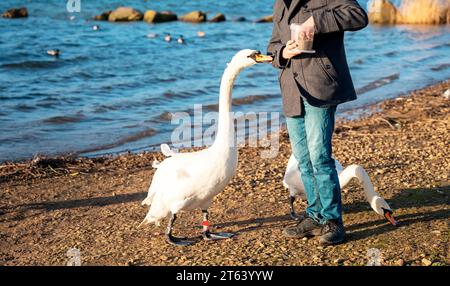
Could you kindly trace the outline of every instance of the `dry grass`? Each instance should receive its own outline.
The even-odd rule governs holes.
[[[378,24],[446,24],[450,23],[450,0],[402,0],[399,7],[397,7],[388,0],[372,0],[368,6],[369,19],[371,23]]]
[[[442,24],[449,23],[450,17],[450,2],[445,0],[402,0],[399,10],[400,10],[400,19],[398,22],[405,24]]]

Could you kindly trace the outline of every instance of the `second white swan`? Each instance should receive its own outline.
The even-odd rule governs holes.
[[[370,178],[364,168],[358,165],[351,165],[345,168],[335,159],[335,163],[339,178],[340,187],[343,188],[350,182],[352,178],[357,178],[360,183],[362,184],[366,199],[372,208],[376,213],[385,217],[392,225],[396,226],[397,222],[394,218],[392,209],[388,204],[375,190]],[[288,162],[284,177],[283,184],[285,188],[289,190],[289,200],[291,217],[297,220],[301,217],[295,212],[294,203],[297,196],[299,196],[303,199],[306,199],[305,189],[301,177],[301,173],[298,167],[298,162],[292,154]]]

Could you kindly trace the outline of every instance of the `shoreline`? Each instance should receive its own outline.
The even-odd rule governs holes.
[[[364,167],[371,178],[376,190],[392,207],[400,226],[395,228],[373,212],[365,201],[362,189],[355,181],[342,190],[344,221],[347,232],[347,243],[333,247],[321,247],[316,239],[297,240],[283,238],[282,231],[284,227],[293,223],[288,216],[288,196],[281,183],[290,151],[286,129],[280,131],[280,149],[277,157],[269,160],[260,157],[261,148],[241,147],[237,174],[225,191],[216,197],[211,208],[211,219],[214,228],[237,233],[234,239],[218,242],[200,242],[188,248],[175,248],[164,241],[165,222],[159,227],[152,225],[142,229],[137,228],[148,209],[140,206],[140,201],[144,198],[154,172],[151,166],[154,159],[162,161],[163,155],[157,152],[88,158],[61,157],[0,164],[0,234],[0,265],[64,265],[67,260],[66,251],[75,246],[81,251],[83,265],[365,265],[367,261],[367,248],[379,248],[382,254],[382,265],[450,265],[450,258],[447,253],[450,237],[448,222],[450,210],[450,157],[450,100],[443,97],[443,93],[450,88],[450,80],[395,98],[372,105],[373,112],[358,119],[337,121],[333,141],[334,155],[343,165],[358,164]],[[198,235],[201,218],[200,212],[184,212],[180,217],[176,232],[191,237]],[[297,210],[304,209],[305,205],[297,203]]]
[[[92,159],[106,157],[114,157],[126,155],[131,153],[137,155],[144,153],[156,153],[160,152],[160,144],[165,143],[171,145],[167,142],[163,142],[155,145],[150,145],[146,147],[140,147],[132,149],[126,149],[113,152],[101,152],[109,150],[101,147],[101,146],[92,148],[93,151],[71,151],[59,153],[51,155],[40,154],[38,153],[34,157],[12,160],[0,161],[0,170],[2,165],[19,164],[28,164],[34,160],[39,159],[58,160],[62,159],[62,160],[78,158]],[[369,116],[377,111],[376,107],[386,101],[393,100],[392,99],[385,99],[381,101],[373,103],[369,103],[359,107],[353,107],[349,109],[345,109],[336,115],[336,125],[340,124],[340,122],[344,122],[356,120]],[[431,89],[444,83],[449,81],[450,79],[430,84],[422,88],[412,90],[405,93],[400,93],[394,98],[406,97],[422,90]],[[284,130],[285,128],[284,120],[280,127],[280,130]],[[192,149],[205,148],[209,146],[203,146],[201,147],[192,147]],[[112,143],[108,145],[113,145],[116,143]],[[183,148],[187,150],[190,148]],[[91,154],[89,155],[82,155],[84,154]]]

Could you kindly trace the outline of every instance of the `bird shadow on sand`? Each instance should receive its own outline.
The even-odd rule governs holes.
[[[348,232],[347,238],[350,242],[381,234],[394,231],[399,228],[404,228],[417,223],[424,223],[436,220],[450,220],[450,209],[444,206],[450,204],[450,186],[443,186],[434,188],[424,188],[402,189],[388,201],[394,211],[394,215],[399,224],[395,227],[387,223],[383,218],[375,221],[357,223],[345,226]],[[361,208],[366,208],[366,206],[361,206],[362,202],[358,202],[344,207],[344,212],[353,212]],[[400,210],[405,214],[396,215],[395,210]],[[443,208],[430,210],[429,208],[441,206]],[[409,209],[414,209],[414,213],[407,213]]]
[[[40,214],[39,210],[46,212],[65,209],[72,209],[86,207],[100,207],[124,203],[134,202],[138,201],[142,201],[146,196],[146,192],[134,192],[136,193],[119,194],[112,196],[99,197],[84,199],[68,200],[64,201],[46,202],[35,203],[25,204],[21,204],[16,206],[8,207],[0,209],[0,216],[9,213],[13,212],[17,213],[13,218],[13,220],[21,220],[25,218]],[[25,215],[29,212],[35,213],[35,214]],[[36,210],[38,213],[36,214]]]
[[[404,214],[395,216],[399,223],[397,227],[392,226],[383,218],[375,214],[379,218],[378,220],[345,225],[348,233],[347,240],[352,241],[363,239],[372,236],[396,230],[396,229],[406,227],[412,224],[432,221],[437,219],[450,220],[450,209],[443,208],[438,210],[431,211],[427,210],[410,214]],[[396,208],[403,210],[413,208],[419,209],[439,206],[444,205],[449,205],[450,186],[442,186],[444,187],[429,188],[402,189],[393,197],[388,202],[394,210],[394,216]],[[214,225],[219,228],[228,227],[239,227],[238,234],[270,228],[282,228],[288,225],[296,223],[287,215],[274,216],[222,223]],[[343,205],[343,212],[348,214],[368,211],[373,212],[365,201],[359,201]]]
[[[0,209],[0,217],[9,212],[13,212],[17,214],[11,218],[14,220],[21,220],[31,216],[41,214],[40,210],[45,212],[66,209],[71,209],[85,207],[100,207],[124,203],[141,201],[146,197],[146,192],[134,192],[136,193],[121,194],[110,196],[72,200],[49,202],[45,202],[25,204]],[[394,216],[396,209],[420,208],[449,204],[450,186],[429,189],[425,188],[407,189],[401,190],[389,200],[389,203],[394,210]],[[238,221],[233,221],[215,224],[214,227],[219,229],[229,227],[238,227],[237,234],[265,229],[276,228],[280,229],[295,222],[287,214],[266,217],[254,218]],[[349,232],[349,240],[356,240],[363,239],[370,236],[392,231],[396,229],[382,218],[378,220],[348,225],[345,226]],[[436,219],[450,219],[450,210],[443,209],[435,211],[426,211],[419,213],[401,215],[396,217],[399,222],[399,227],[404,227],[414,223],[430,221]],[[342,205],[344,213],[354,213],[371,211],[366,201],[360,201]],[[286,202],[286,214],[288,210]]]

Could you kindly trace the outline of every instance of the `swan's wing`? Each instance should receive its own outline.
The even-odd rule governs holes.
[[[175,151],[170,149],[170,147],[166,144],[161,144],[160,149],[161,147],[161,151],[166,157],[170,157],[176,154],[178,153],[176,152]]]
[[[152,162],[152,167],[156,169],[158,168],[161,163],[157,160],[156,160]]]

